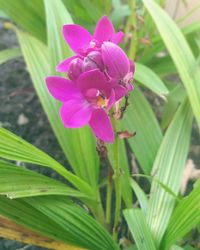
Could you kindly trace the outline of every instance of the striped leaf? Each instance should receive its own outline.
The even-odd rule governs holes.
[[[200,69],[196,67],[196,60],[184,36],[178,27],[175,23],[162,8],[153,1],[147,0],[143,0],[143,2],[153,19],[167,48],[171,57],[172,57],[173,61],[176,66],[178,72],[186,90],[193,112],[196,118],[197,122],[200,128],[200,90],[199,85],[200,73]]]
[[[136,243],[138,250],[156,250],[156,248],[152,238],[151,233],[146,221],[145,217],[143,213],[140,209],[126,209],[128,210],[124,210],[124,215],[129,228],[134,239]]]
[[[11,200],[0,196],[0,214],[14,221],[18,224],[22,225],[40,234],[55,240],[88,249],[105,250],[120,250],[113,241],[111,237],[106,230],[101,227],[97,222],[82,209],[74,204],[65,197],[49,196],[50,197],[45,196],[43,197],[21,198],[16,200]]]
[[[158,152],[154,163],[152,175],[160,182],[167,186],[176,196],[179,191],[183,170],[184,169],[189,147],[191,129],[192,121],[192,115],[190,106],[187,99],[181,105],[177,111],[170,125],[167,130]],[[151,188],[151,194],[147,211],[147,220],[154,237],[157,247],[159,245],[166,229],[175,204],[175,199],[173,195],[161,187],[157,181],[154,181]]]

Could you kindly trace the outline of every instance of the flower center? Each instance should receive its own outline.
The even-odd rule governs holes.
[[[85,94],[85,96],[88,101],[89,102],[95,106],[98,107],[102,108],[106,108],[108,104],[108,100],[102,92],[96,89],[88,89]]]
[[[108,104],[108,99],[104,98],[106,97],[98,96],[97,99],[97,105],[102,108],[106,108]]]

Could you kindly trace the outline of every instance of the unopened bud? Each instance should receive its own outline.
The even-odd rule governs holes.
[[[87,55],[88,56],[84,58],[83,66],[83,70],[84,72],[87,71],[95,69],[98,69],[103,70],[104,67],[102,59],[101,53],[97,51],[93,51],[91,52]]]
[[[78,77],[82,72],[83,60],[79,58],[74,58],[76,59],[72,60],[69,66],[68,75],[71,80],[73,80],[77,78],[78,78]]]

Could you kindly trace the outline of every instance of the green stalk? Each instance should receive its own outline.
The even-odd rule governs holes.
[[[108,229],[110,229],[111,219],[111,215],[112,199],[112,170],[109,165],[108,168],[109,166],[108,174],[107,187],[106,202],[106,223],[108,227]]]
[[[117,136],[113,145],[113,155],[114,173],[115,191],[115,214],[114,221],[113,234],[113,238],[116,242],[117,240],[117,231],[119,223],[121,206],[121,183],[120,176],[119,157],[119,139]],[[113,127],[116,134],[117,131],[117,125],[115,119],[113,122]]]
[[[129,52],[128,50],[128,55],[131,60],[134,60],[135,58],[137,46],[137,23],[136,6],[136,0],[130,0],[129,3],[129,4],[131,11],[131,15],[129,17],[128,22],[128,26],[132,26],[133,28],[132,38],[130,43]]]
[[[97,192],[97,196],[96,201],[92,201],[84,199],[81,200],[87,205],[98,222],[105,228],[107,228],[105,217],[104,209],[103,208],[101,199],[99,189]]]

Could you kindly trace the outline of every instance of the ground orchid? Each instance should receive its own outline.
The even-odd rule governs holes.
[[[124,96],[133,89],[131,82],[133,77],[134,69],[134,63],[130,61],[126,54],[117,44],[122,40],[123,36],[122,32],[115,33],[114,27],[108,18],[104,16],[99,21],[97,25],[93,37],[87,30],[80,26],[72,24],[63,26],[63,34],[66,41],[71,48],[76,54],[60,63],[57,67],[58,72],[67,72],[68,79],[56,76],[47,77],[46,81],[49,92],[62,103],[60,113],[62,121],[65,127],[70,128],[78,128],[88,124],[91,128],[96,137],[111,144],[114,140],[114,134],[109,116],[109,109]]]
[[[91,127],[95,135],[99,138],[107,142],[112,143],[114,139],[114,135],[110,121],[106,112],[111,108],[115,101],[115,95],[113,90],[108,83],[106,78],[103,73],[98,70],[92,70],[84,73],[80,75],[76,82],[61,77],[55,76],[46,78],[46,81],[49,92],[58,100],[62,102],[62,106],[60,112],[61,118],[63,123],[65,127],[70,128],[78,128],[83,126],[87,124]]]

